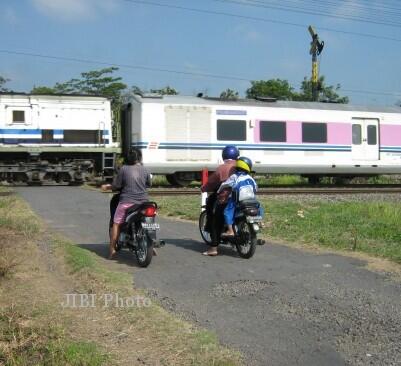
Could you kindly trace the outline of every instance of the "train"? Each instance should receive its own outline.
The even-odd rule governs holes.
[[[401,174],[401,108],[397,106],[382,107],[376,106],[358,106],[346,104],[315,102],[281,101],[271,98],[227,100],[200,96],[186,96],[136,95],[123,107],[121,125],[123,133],[122,148],[126,152],[131,146],[143,150],[144,162],[154,174],[164,174],[171,184],[185,185],[194,180],[199,180],[203,169],[213,171],[221,162],[221,150],[228,144],[236,145],[242,154],[252,159],[254,171],[258,174],[296,174],[306,177],[313,183],[323,176],[348,178],[386,174]]]
[[[36,95],[20,93],[0,93],[0,181],[21,182],[32,184],[51,182],[58,184],[80,184],[97,176],[104,180],[111,179],[118,157],[127,154],[130,149],[137,148],[143,152],[143,162],[153,174],[164,175],[171,184],[184,186],[195,180],[200,180],[202,170],[214,171],[221,162],[221,150],[227,145],[236,145],[244,155],[252,159],[255,174],[297,174],[307,177],[313,183],[322,176],[339,177],[373,176],[383,174],[401,174],[401,107],[360,106],[332,103],[284,101],[268,98],[226,100],[203,96],[160,95],[156,94],[131,95],[115,119],[111,109],[111,101],[105,97],[82,95]]]
[[[112,129],[113,125],[110,100],[104,97],[83,95],[37,95],[21,93],[11,93],[1,92],[0,97],[0,181],[6,181],[12,183],[25,183],[31,185],[47,183],[58,184],[80,184],[92,180],[95,174],[100,174],[105,177],[112,176],[114,169],[116,155],[120,152],[119,144],[112,137]]]

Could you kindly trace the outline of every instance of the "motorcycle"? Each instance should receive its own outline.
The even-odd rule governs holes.
[[[216,230],[218,234],[218,239],[221,244],[230,244],[237,249],[237,251],[240,257],[248,259],[254,255],[256,249],[256,245],[259,244],[257,237],[257,233],[259,232],[263,219],[263,218],[260,214],[260,203],[254,199],[251,199],[238,202],[235,212],[233,230],[234,228],[235,235],[231,237],[222,237],[221,234],[224,230],[224,219],[218,220],[218,226]],[[211,237],[209,228],[207,226],[207,211],[205,210],[206,206],[202,206],[203,211],[201,213],[199,219],[199,228],[202,239],[209,245],[211,244]]]
[[[160,225],[155,221],[158,205],[154,202],[150,201],[129,208],[126,213],[125,221],[121,226],[120,234],[116,244],[116,251],[119,251],[126,246],[130,251],[135,253],[138,263],[142,267],[147,267],[152,261],[154,247],[164,245],[164,241],[156,242],[156,232],[160,229]],[[111,214],[109,228],[111,229],[113,223],[114,211],[118,204],[119,195],[114,195],[110,204]]]

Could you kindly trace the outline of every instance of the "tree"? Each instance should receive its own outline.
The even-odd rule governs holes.
[[[251,81],[251,87],[246,90],[246,98],[269,97],[276,98],[280,100],[293,100],[294,88],[289,84],[287,80],[274,79],[267,80]]]
[[[119,69],[116,67],[111,67],[98,70],[90,71],[81,73],[81,79],[74,78],[66,82],[61,83],[57,83],[52,88],[44,86],[34,87],[31,92],[34,92],[40,94],[88,94],[104,96],[112,99],[113,103],[117,103],[120,99],[122,91],[126,88],[126,84],[121,82],[122,78],[120,77],[114,77],[109,74],[111,74]]]
[[[55,94],[56,92],[54,88],[43,86],[37,86],[39,87],[34,86],[34,87],[31,91],[32,94],[39,94],[44,95]]]
[[[236,100],[239,98],[239,94],[237,91],[227,88],[227,89],[220,93],[220,99],[232,100]]]
[[[4,87],[4,83],[5,84],[9,81],[11,80],[5,78],[1,76],[0,77],[0,92],[6,92],[10,91],[8,89]]]
[[[159,89],[151,89],[150,92],[162,95],[176,95],[180,94],[173,88],[167,85],[166,87]]]
[[[337,92],[341,87],[339,83],[335,86],[326,86],[325,83],[324,76],[320,76],[318,82],[318,101],[325,101],[346,104],[349,102],[349,98],[345,96],[346,97],[341,97]],[[301,86],[301,90],[299,94],[295,94],[293,99],[301,101],[313,101],[312,92],[312,84],[311,80],[304,76]]]

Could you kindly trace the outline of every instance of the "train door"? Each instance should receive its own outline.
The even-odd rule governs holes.
[[[370,119],[354,118],[352,122],[352,156],[353,160],[379,160],[379,119]]]

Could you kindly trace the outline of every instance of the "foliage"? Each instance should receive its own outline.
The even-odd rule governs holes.
[[[233,100],[235,100],[239,98],[239,93],[236,91],[229,88],[225,89],[227,90],[222,91],[220,95],[220,99]]]
[[[33,94],[47,95],[56,94],[56,90],[54,88],[43,86],[37,86],[39,87],[34,86],[34,87],[31,91],[32,95]]]
[[[294,89],[287,80],[276,79],[253,81],[251,81],[251,87],[246,92],[247,98],[266,97],[271,97],[280,100],[312,101],[313,101],[312,92],[312,81],[306,77],[302,81],[301,87],[299,92],[294,91]],[[340,84],[333,86],[329,86],[325,85],[325,80],[324,76],[320,76],[318,84],[318,101],[325,101],[339,103],[348,103],[348,97],[342,97],[337,93],[340,88]]]
[[[5,84],[9,81],[11,80],[5,78],[1,76],[0,77],[0,92],[5,92],[9,91],[8,89],[4,87],[4,83]]]
[[[154,93],[162,95],[177,95],[180,93],[173,88],[167,85],[166,87],[159,89],[150,89],[150,93]]]
[[[325,86],[325,76],[320,76],[318,82],[318,101],[326,101],[338,103],[347,104],[349,101],[348,97],[342,97],[337,93],[341,87],[339,83],[335,86]],[[293,99],[301,101],[313,101],[312,92],[312,84],[311,80],[304,77],[301,86],[301,90],[299,94],[295,94]]]
[[[276,98],[280,100],[293,100],[294,90],[287,80],[275,79],[271,79],[268,80],[251,81],[251,87],[247,89],[246,94],[246,98],[269,97]]]
[[[115,67],[102,68],[104,69],[90,71],[81,73],[81,79],[74,78],[66,82],[56,83],[54,87],[39,86],[34,88],[31,92],[38,94],[79,94],[98,95],[111,98],[114,104],[118,104],[120,102],[122,90],[126,89],[126,84],[121,82],[122,78],[120,77],[114,77],[110,75],[119,68]]]

